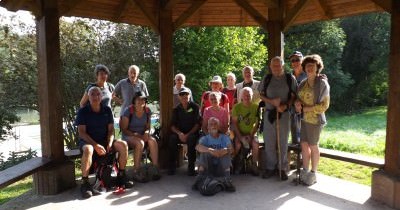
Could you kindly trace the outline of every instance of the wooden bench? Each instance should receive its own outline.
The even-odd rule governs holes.
[[[51,162],[51,160],[47,158],[40,157],[36,157],[13,166],[2,171],[0,171],[0,189],[1,189],[26,177],[49,165]]]
[[[339,151],[330,149],[320,148],[319,147],[320,152],[320,156],[322,157],[348,162],[366,166],[382,169],[384,165],[384,159],[370,157],[368,156],[357,154],[346,152]],[[302,151],[299,145],[291,144],[288,145],[288,150],[296,152],[296,154],[298,154]]]

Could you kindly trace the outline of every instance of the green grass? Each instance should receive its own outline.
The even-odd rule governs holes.
[[[7,187],[0,190],[0,205],[16,197],[21,195],[26,192],[32,189],[32,176],[30,176],[13,184]]]
[[[349,116],[338,115],[328,116],[328,124],[321,133],[320,147],[337,150],[366,155],[375,157],[384,158],[385,141],[386,133],[386,107],[375,107],[377,108],[368,109],[356,114]],[[372,171],[377,170],[374,168],[325,158],[321,158],[319,166],[319,172],[323,174],[347,180],[366,185],[371,185],[371,179]]]

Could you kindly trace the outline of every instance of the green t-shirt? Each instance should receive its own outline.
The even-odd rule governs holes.
[[[251,134],[250,133],[258,121],[258,117],[257,113],[258,105],[254,103],[253,103],[248,107],[244,106],[243,103],[238,103],[233,107],[232,114],[233,117],[237,117],[239,130],[243,135]]]

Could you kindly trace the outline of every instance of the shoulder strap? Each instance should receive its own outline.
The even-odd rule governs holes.
[[[106,82],[106,83],[108,86],[109,91],[112,93],[113,92],[115,88],[114,87],[111,83]]]
[[[264,78],[264,90],[266,93],[266,90],[271,80],[272,76],[272,74],[267,74]]]

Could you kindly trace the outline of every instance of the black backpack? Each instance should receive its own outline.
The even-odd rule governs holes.
[[[202,195],[207,196],[212,196],[219,192],[224,190],[224,186],[222,182],[218,180],[211,176],[206,176],[198,183],[197,188]]]
[[[114,178],[116,178],[112,176],[114,170],[115,174],[118,172],[118,168],[115,153],[111,152],[112,153],[107,153],[106,155],[98,157],[96,161],[94,166],[96,174],[96,186],[105,188],[107,191],[114,187]]]
[[[263,115],[263,111],[261,111],[264,106],[265,108],[265,103],[264,101],[260,101],[259,103],[257,115],[260,116],[259,130],[259,134],[263,132],[263,128],[264,120],[262,119]],[[297,93],[292,89],[293,76],[289,73],[285,73],[286,80],[289,90],[288,95],[288,99],[290,98],[292,93],[295,94]],[[272,78],[272,74],[267,74],[264,78],[263,82],[264,86],[263,88],[263,92],[266,92],[268,86]]]

